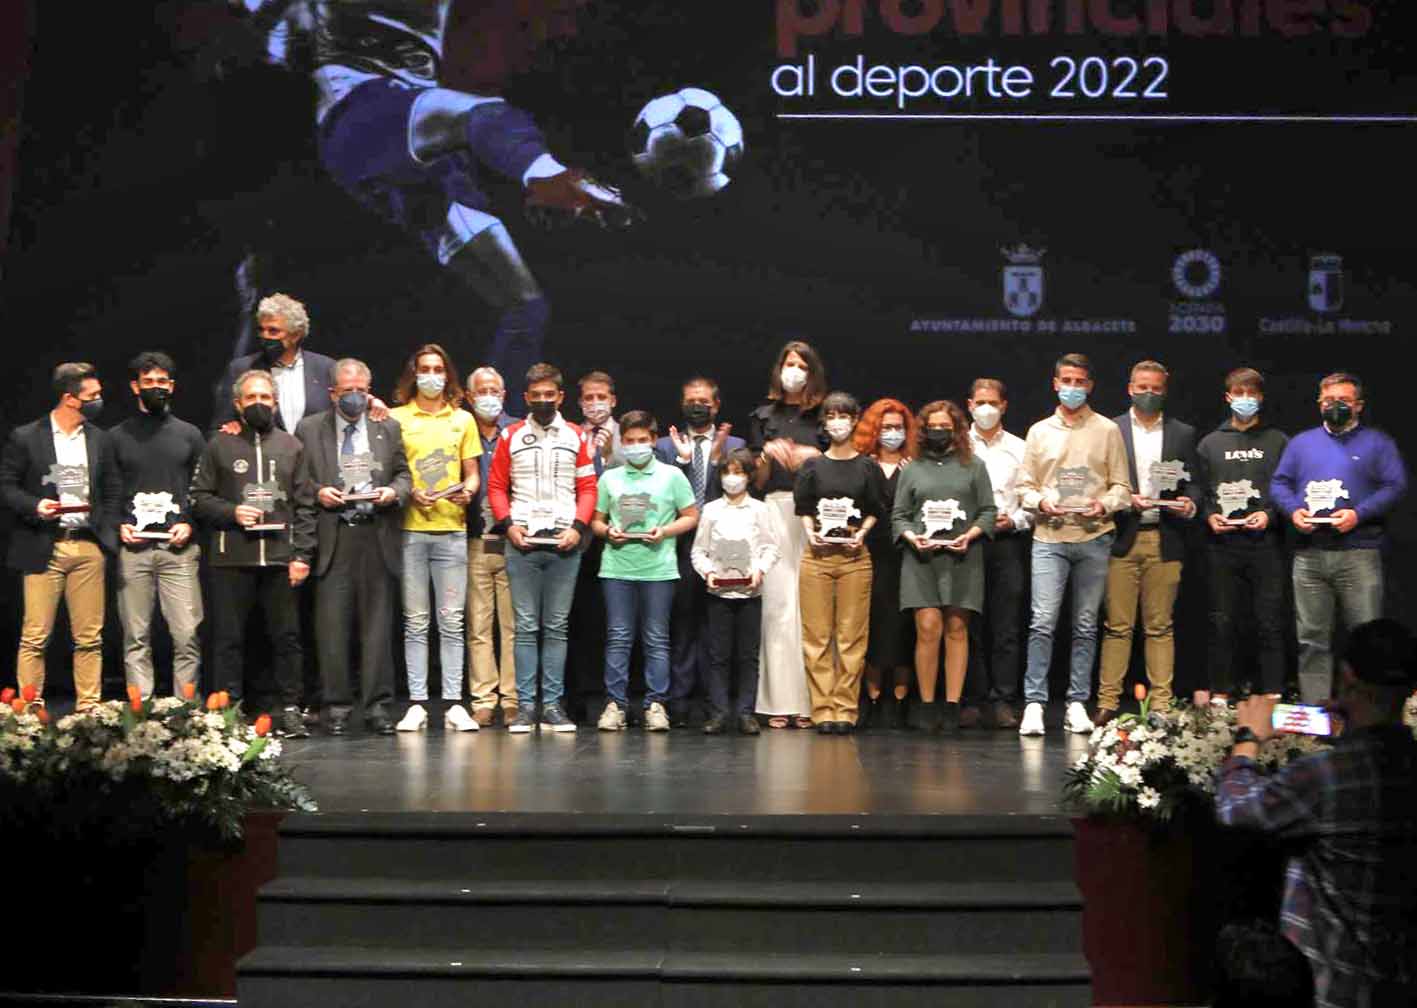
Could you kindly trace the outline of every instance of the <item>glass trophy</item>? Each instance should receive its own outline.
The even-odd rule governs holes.
[[[1057,507],[1061,512],[1073,514],[1082,514],[1090,511],[1095,503],[1095,489],[1100,481],[1087,466],[1060,467],[1056,472],[1054,482],[1058,500]]]
[[[520,516],[523,520],[516,522],[527,529],[529,534],[524,540],[525,545],[537,547],[559,547],[559,536],[564,529],[570,526],[571,522],[559,513],[555,504],[548,502],[537,502],[525,505]]]
[[[180,508],[175,504],[172,493],[164,491],[151,493],[143,492],[135,494],[131,503],[131,512],[134,518],[134,529],[132,536],[137,539],[156,541],[171,541],[172,533],[161,527],[167,524],[169,514],[174,515],[180,514]],[[150,531],[149,526],[160,526]]]
[[[379,493],[374,487],[373,474],[381,466],[368,451],[339,455],[339,465],[343,499],[346,504],[372,502],[378,499]]]
[[[1310,515],[1307,522],[1314,525],[1333,525],[1336,521],[1331,515],[1315,516],[1314,512],[1336,510],[1338,499],[1349,499],[1349,494],[1340,479],[1336,479],[1308,481],[1305,490],[1305,503]]]
[[[463,480],[448,484],[448,465],[455,461],[453,454],[446,449],[439,448],[421,457],[413,467],[418,477],[419,485],[430,500],[437,501],[458,493],[465,487]]]
[[[921,506],[920,519],[924,529],[925,544],[931,547],[953,545],[959,537],[952,534],[955,524],[961,521],[967,521],[968,517],[956,499],[951,498],[944,500],[925,500]]]
[[[855,533],[860,524],[861,512],[850,497],[820,499],[817,508],[817,526],[819,538],[826,543],[836,545],[848,545],[854,542]]]
[[[56,463],[50,467],[43,482],[54,486],[57,492],[59,506],[55,513],[60,514],[72,514],[89,513],[91,509],[89,498],[89,475],[87,465],[63,465]]]
[[[262,512],[262,518],[253,524],[245,526],[245,531],[253,533],[281,532],[286,530],[287,524],[283,522],[268,521],[265,516],[274,510],[277,503],[287,500],[287,495],[276,481],[256,481],[246,485],[242,490],[243,503]]]
[[[634,529],[634,526],[643,525],[649,518],[652,508],[652,500],[647,492],[621,494],[616,503],[617,517],[617,528],[623,538],[633,541],[645,541],[651,538],[651,533],[642,529]]]
[[[1261,495],[1249,479],[1239,481],[1218,483],[1216,487],[1216,497],[1223,525],[1244,526],[1249,519],[1249,504],[1251,500],[1259,499]]]
[[[1142,499],[1143,506],[1147,508],[1160,508],[1174,510],[1185,510],[1186,503],[1164,495],[1178,493],[1181,482],[1189,480],[1190,476],[1183,460],[1159,460],[1152,463],[1149,468],[1151,487],[1155,496]]]
[[[750,542],[745,539],[719,539],[715,537],[710,545],[710,558],[712,563],[716,587],[725,589],[746,588],[751,584],[752,555]]]

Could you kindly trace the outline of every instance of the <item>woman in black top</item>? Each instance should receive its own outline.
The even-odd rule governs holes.
[[[873,566],[864,538],[885,514],[885,480],[875,460],[858,452],[851,439],[861,412],[856,400],[844,392],[832,392],[822,403],[823,427],[830,443],[824,454],[807,460],[799,471],[794,491],[794,506],[809,544],[801,561],[799,590],[802,619],[803,656],[812,705],[812,720],[821,734],[843,734],[854,731],[868,636]]]
[[[769,506],[769,517],[783,556],[765,575],[762,586],[763,616],[759,687],[756,711],[769,716],[769,726],[782,729],[795,721],[798,727],[811,727],[810,704],[803,668],[798,583],[799,563],[805,544],[805,534],[794,514],[792,494],[795,478],[804,460],[819,453],[820,405],[826,393],[825,371],[821,359],[811,345],[793,340],[781,349],[770,377],[768,400],[750,416],[748,445],[758,460],[753,480]]]
[[[875,524],[865,539],[873,564],[869,635],[865,668],[866,692],[859,724],[863,728],[904,729],[904,702],[909,689],[914,645],[914,623],[911,613],[900,610],[900,552],[892,536],[888,521],[883,520]],[[886,512],[891,508],[902,469],[911,462],[917,449],[917,421],[905,403],[887,397],[868,406],[856,428],[853,440],[858,451],[874,459],[884,479]]]

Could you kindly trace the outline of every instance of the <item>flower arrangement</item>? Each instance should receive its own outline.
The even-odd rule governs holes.
[[[1236,726],[1234,709],[1213,705],[1190,707],[1164,715],[1151,711],[1144,686],[1136,686],[1140,713],[1120,715],[1091,734],[1087,751],[1066,773],[1063,788],[1064,804],[1088,815],[1133,816],[1165,824],[1189,808],[1206,808],[1214,798],[1218,770],[1231,751]],[[1323,741],[1304,735],[1276,735],[1261,746],[1258,762],[1270,770],[1326,747]]]
[[[146,839],[171,830],[190,831],[202,839],[229,844],[242,840],[244,816],[248,806],[315,811],[310,795],[279,761],[281,744],[271,735],[271,717],[263,714],[250,725],[224,692],[213,693],[202,703],[189,683],[182,697],[144,698],[131,686],[127,701],[109,701],[55,720],[35,700],[34,687],[0,692],[0,786],[5,790],[10,824],[61,840],[80,839],[98,831],[108,842]]]

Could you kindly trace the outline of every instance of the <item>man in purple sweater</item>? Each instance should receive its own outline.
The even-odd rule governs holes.
[[[1299,683],[1305,703],[1317,703],[1331,696],[1332,682],[1331,634],[1336,604],[1349,628],[1382,616],[1383,578],[1381,558],[1386,515],[1407,488],[1406,471],[1395,443],[1388,435],[1360,424],[1364,404],[1361,381],[1352,374],[1338,372],[1321,379],[1318,403],[1323,424],[1291,439],[1272,479],[1271,495],[1280,513],[1287,515],[1300,534],[1292,570],[1299,649]]]

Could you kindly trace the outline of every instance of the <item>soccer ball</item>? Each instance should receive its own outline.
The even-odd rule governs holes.
[[[639,113],[629,134],[629,150],[635,164],[644,175],[675,196],[685,198],[712,195],[725,187],[744,150],[743,130],[738,119],[714,94],[703,89],[690,87],[650,100]]]

